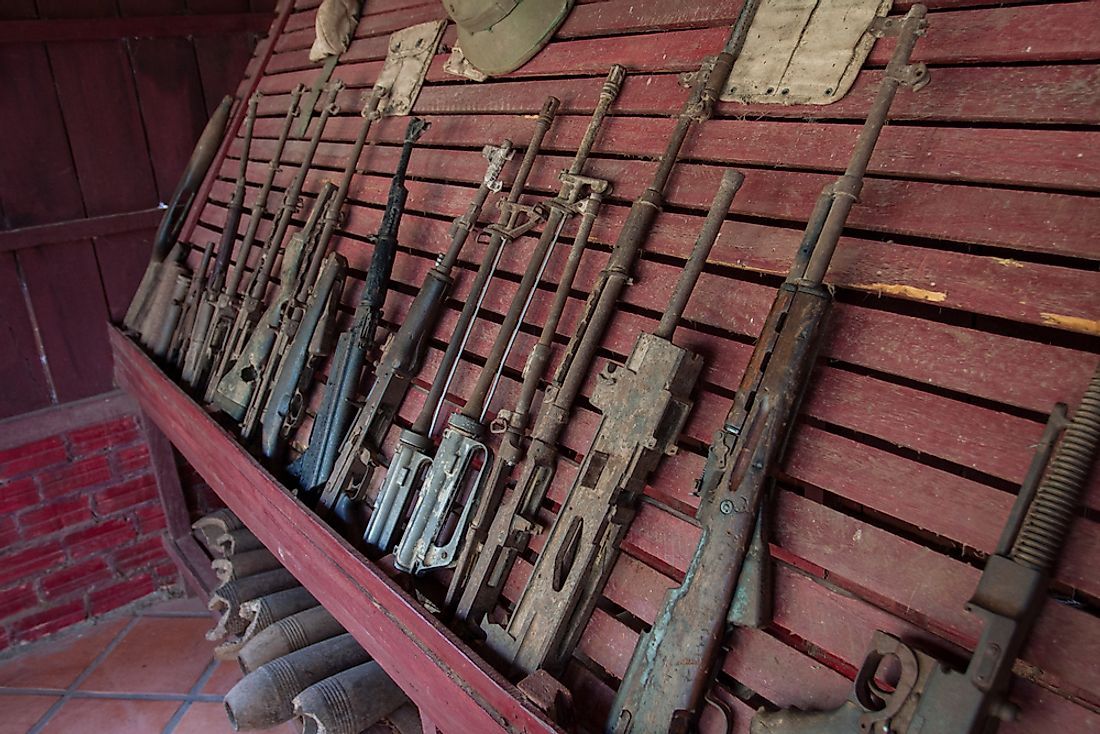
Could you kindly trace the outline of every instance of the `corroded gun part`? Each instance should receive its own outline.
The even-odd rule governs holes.
[[[323,607],[318,605],[290,615],[273,623],[258,633],[239,650],[237,660],[243,672],[248,673],[271,661],[313,644],[347,632]]]
[[[211,566],[220,582],[224,583],[241,578],[276,569],[282,565],[276,556],[266,549],[261,548],[243,553],[239,553],[231,557],[215,559],[211,562]]]
[[[227,280],[219,292],[212,294],[213,302],[208,325],[192,338],[194,348],[185,359],[182,376],[186,382],[196,388],[204,391],[204,398],[207,402],[212,401],[216,380],[207,379],[218,369],[217,365],[236,317],[240,302],[239,286],[247,266],[252,247],[276,176],[281,166],[282,156],[294,118],[299,114],[298,106],[303,87],[299,85],[293,90],[282,128],[267,168],[265,180],[250,210],[248,226],[239,248],[234,266],[227,271]]]
[[[408,698],[376,662],[371,661],[339,673],[314,684],[297,695],[292,701],[294,714],[299,720],[302,734],[359,734],[409,702]]]
[[[212,555],[220,555],[222,551],[217,545],[217,539],[228,532],[244,528],[243,522],[228,508],[221,508],[193,522],[191,527],[203,544]]]
[[[295,613],[318,605],[316,600],[304,587],[298,586],[241,603],[237,614],[246,624],[244,631],[234,638],[222,643],[215,648],[215,657],[220,660],[231,660],[236,658],[241,648],[257,634],[276,621]]]
[[[342,634],[293,652],[269,662],[245,676],[225,696],[225,706],[231,725],[238,731],[268,728],[291,719],[294,715],[292,700],[306,688],[337,673],[369,661],[370,657],[350,634]]]
[[[471,334],[476,316],[487,293],[489,284],[497,268],[505,247],[517,237],[537,225],[542,216],[529,207],[519,207],[518,202],[543,141],[561,103],[556,97],[548,97],[537,119],[535,127],[506,199],[498,203],[499,212],[497,223],[485,229],[491,233],[487,248],[455,326],[454,337],[449,341],[422,408],[410,429],[402,431],[399,442],[375,501],[375,505],[364,535],[366,544],[375,548],[388,550],[392,545],[396,528],[406,511],[414,489],[420,482],[416,475],[427,469],[432,444],[430,434],[436,415],[455,373],[459,359]]]
[[[203,251],[199,265],[193,272],[188,280],[187,289],[183,298],[178,302],[174,301],[161,326],[162,336],[157,340],[161,344],[168,343],[163,355],[172,365],[178,362],[186,343],[186,336],[192,327],[197,305],[205,291],[209,276],[209,270],[215,247],[213,241],[209,241]]]
[[[216,153],[227,125],[233,100],[232,96],[225,96],[204,128],[165,211],[154,238],[149,262],[123,320],[124,327],[132,331],[138,330],[146,316],[151,296],[161,278],[161,270],[166,261],[172,262],[179,257],[177,239],[197,191]]]
[[[157,291],[154,297],[155,314],[156,318],[147,320],[148,330],[144,332],[143,344],[157,357],[168,359],[172,335],[181,313],[191,285],[200,272],[190,273],[184,263],[175,263],[161,273],[166,278],[162,283],[171,285]],[[212,242],[206,246],[200,261],[200,268],[206,267],[209,262],[213,246]],[[169,272],[174,272],[174,279],[169,281]]]
[[[815,363],[818,347],[825,333],[832,297],[822,280],[864,176],[868,162],[899,85],[921,86],[928,77],[923,67],[908,65],[909,55],[925,27],[925,8],[916,4],[895,28],[900,33],[894,53],[844,175],[822,193],[788,276],[776,295],[725,422],[714,438],[697,489],[701,502],[696,514],[703,531],[682,585],[669,593],[652,629],[642,636],[614,702],[606,730],[618,734],[658,731],[686,732],[692,729],[715,672],[734,596],[772,470],[781,456]]]
[[[218,537],[214,542],[224,557],[232,557],[237,554],[264,548],[263,544],[249,529],[242,527],[228,532]]]
[[[500,173],[512,154],[512,143],[506,139],[500,147],[486,146],[482,153],[489,163],[481,184],[466,212],[452,223],[449,248],[426,276],[401,326],[388,342],[376,369],[374,382],[348,433],[331,474],[319,499],[319,507],[330,511],[341,497],[353,500],[360,499],[373,469],[380,462],[379,448],[406,393],[411,381],[421,366],[425,336],[430,326],[435,323],[441,304],[453,281],[451,273],[463,246],[474,228],[489,193],[501,189]]]
[[[782,711],[757,713],[749,730],[754,734],[795,734],[802,732],[886,731],[909,734],[993,734],[1002,722],[1016,720],[1020,710],[1009,699],[1013,667],[1046,600],[1049,581],[1067,539],[1100,446],[1100,371],[1098,367],[1072,420],[1066,421],[1064,404],[1055,405],[1042,440],[1004,528],[995,554],[990,556],[967,609],[982,620],[983,630],[966,670],[962,672],[882,631],[874,632],[872,648],[856,676],[851,696],[840,708],[826,712]],[[875,679],[884,660],[894,659],[901,670],[896,685],[886,690]]]
[[[259,399],[265,395],[273,375],[268,365],[269,358],[285,349],[286,333],[283,326],[299,304],[298,298],[314,262],[319,260],[316,247],[319,223],[337,187],[327,181],[315,199],[305,224],[292,238],[284,253],[280,273],[280,286],[273,300],[253,324],[254,315],[263,304],[259,300],[246,301],[238,312],[231,341],[238,353],[217,385],[213,404],[240,423],[242,436],[248,439],[259,416],[255,409],[254,395]]]
[[[537,244],[469,398],[460,412],[449,418],[438,449],[426,473],[422,488],[404,487],[402,491],[407,495],[419,489],[407,528],[395,550],[395,566],[403,571],[415,573],[455,563],[458,545],[463,539],[470,514],[480,495],[486,468],[491,465],[491,452],[483,440],[485,416],[505,363],[566,222],[577,212],[590,191],[603,195],[611,188],[607,181],[582,175],[600,129],[621,87],[625,74],[622,66],[612,66],[601,88],[599,99],[569,169],[561,174],[559,193],[544,206],[549,210],[544,229]],[[443,542],[439,537],[446,523],[449,528],[449,539]],[[443,404],[441,399],[433,408],[433,419]],[[405,477],[412,479],[418,475],[406,473]],[[422,456],[413,460],[423,464]],[[474,475],[473,466],[481,466]]]
[[[248,623],[239,616],[240,605],[244,602],[299,585],[292,574],[285,569],[281,568],[224,583],[213,591],[207,606],[209,610],[220,615],[218,622],[206,635],[208,640],[213,641],[223,638],[226,634],[239,635],[246,629]]]
[[[242,212],[247,180],[246,176],[251,150],[255,121],[261,93],[256,91],[249,100],[248,111],[244,123],[244,134],[240,156],[238,174],[231,200],[228,206],[213,268],[208,281],[197,287],[192,287],[193,297],[189,295],[186,311],[175,336],[174,360],[183,370],[182,377],[186,383],[194,385],[194,370],[213,315],[218,296],[225,287],[226,275],[235,244]]]
[[[343,88],[342,83],[336,82],[331,86],[321,114],[294,178],[285,192],[279,209],[276,214],[273,232],[261,251],[259,261],[244,289],[244,294],[222,351],[216,371],[210,378],[214,386],[211,403],[230,413],[237,420],[241,419],[246,402],[239,402],[243,397],[239,395],[225,395],[220,381],[235,369],[239,372],[244,367],[238,364],[259,318],[275,263],[294,214],[298,211],[302,189],[329,119],[337,110],[335,103],[337,95]],[[315,232],[309,236],[316,238]]]
[[[472,567],[455,614],[472,630],[496,603],[517,556],[526,547],[532,533],[541,529],[538,511],[553,479],[558,455],[557,440],[568,421],[574,401],[587,378],[602,337],[616,309],[620,295],[630,279],[630,273],[663,202],[663,195],[687,135],[694,127],[709,118],[733,63],[734,55],[726,52],[709,61],[693,76],[692,91],[681,112],[649,186],[632,205],[605,268],[587,300],[584,312],[544,396],[526,453],[521,448],[518,434],[505,439],[508,459],[495,462],[488,481],[492,483],[487,494],[501,494],[513,467],[524,464],[515,490],[497,511],[485,536],[487,540]]]
[[[698,238],[655,333],[640,335],[630,356],[622,366],[610,362],[600,374],[590,400],[603,414],[595,435],[528,580],[506,623],[483,621],[487,645],[514,668],[529,674],[541,668],[554,673],[561,671],[572,654],[617,559],[620,544],[635,514],[637,498],[664,455],[676,453],[676,442],[693,406],[691,395],[703,366],[703,358],[673,343],[672,336],[718,236],[733,199],[744,178],[739,172],[726,170]]]

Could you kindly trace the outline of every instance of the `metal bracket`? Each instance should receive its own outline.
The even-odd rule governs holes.
[[[473,66],[465,56],[461,48],[456,45],[451,49],[451,53],[443,68],[444,72],[469,79],[476,82],[482,82],[486,80],[488,76]]]
[[[388,53],[375,85],[385,85],[390,92],[383,112],[384,116],[410,115],[423,84],[427,71],[442,37],[446,21],[440,20],[419,24],[390,34]]]

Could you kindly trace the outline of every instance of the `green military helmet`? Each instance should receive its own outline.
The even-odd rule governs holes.
[[[476,68],[488,75],[505,74],[522,66],[543,47],[568,14],[573,4],[573,0],[442,0],[446,11],[458,26],[458,44],[467,60]]]

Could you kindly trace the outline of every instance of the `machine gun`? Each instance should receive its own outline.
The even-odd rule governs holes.
[[[655,332],[641,335],[623,366],[610,362],[600,374],[590,400],[602,413],[601,421],[575,481],[556,518],[528,582],[505,622],[484,620],[487,647],[517,670],[530,674],[542,667],[553,674],[563,669],[581,635],[618,556],[618,547],[635,513],[636,500],[663,455],[676,453],[676,441],[692,408],[691,395],[703,365],[702,357],[672,343],[673,335],[744,176],[729,169],[724,174],[701,231]]]
[[[1013,664],[1022,649],[1045,600],[1048,583],[1069,532],[1100,443],[1100,371],[1098,367],[1072,420],[1067,423],[1065,405],[1057,404],[993,555],[989,558],[967,610],[980,616],[985,626],[966,670],[962,672],[882,631],[874,632],[871,651],[857,674],[852,696],[838,708],[828,712],[778,711],[757,713],[750,726],[751,734],[855,734],[862,731],[901,734],[993,734],[1001,722],[1014,720],[1019,710],[1008,699]],[[875,682],[881,665],[891,659],[901,666],[897,685],[888,691]],[[1064,428],[1061,442],[1053,448]]]
[[[749,23],[738,20],[722,54],[705,61],[690,82],[692,87],[650,184],[631,206],[606,266],[588,298],[583,315],[545,395],[525,453],[523,446],[524,432],[541,371],[536,372],[530,361],[525,370],[525,381],[516,410],[498,416],[505,435],[486,482],[470,539],[460,554],[459,568],[448,594],[456,620],[472,633],[495,605],[518,554],[524,551],[532,535],[541,529],[538,513],[556,470],[558,454],[557,440],[567,423],[574,402],[589,375],[591,364],[644,242],[662,206],[664,192],[689,131],[709,118],[725,83],[745,33],[738,30]],[[515,489],[504,504],[499,504],[513,469],[522,462],[524,466]],[[529,356],[545,364],[550,345],[549,340]],[[742,12],[742,20],[750,10],[755,5],[750,1]],[[455,584],[465,584],[460,593]]]
[[[277,214],[274,232],[263,249],[259,264],[253,273],[244,297],[238,309],[216,372],[211,379],[215,384],[213,388],[212,404],[239,422],[243,419],[259,374],[270,353],[273,342],[273,332],[262,331],[262,337],[253,334],[260,316],[275,261],[294,214],[299,206],[302,187],[330,116],[337,111],[335,99],[344,86],[340,81],[331,85],[318,122],[294,179],[284,195],[283,201]],[[290,292],[285,281],[282,286],[286,294]]]
[[[576,212],[584,211],[585,225],[582,242],[586,243],[598,208],[584,205],[588,191],[602,197],[610,188],[606,181],[581,175],[600,128],[621,87],[626,70],[615,65],[604,82],[596,108],[569,169],[562,173],[559,194],[547,203],[547,221],[474,388],[463,409],[450,417],[433,460],[430,432],[447,389],[438,392],[433,403],[426,403],[412,429],[404,431],[377,499],[366,533],[367,543],[387,551],[395,527],[408,508],[410,497],[417,496],[408,524],[395,551],[395,567],[412,574],[453,564],[470,512],[480,493],[481,471],[470,477],[478,458],[482,467],[490,465],[490,452],[483,440],[485,415],[509,353],[566,221]],[[447,523],[449,538],[441,545],[440,533]],[[456,508],[460,508],[454,524],[447,521]],[[462,488],[469,488],[464,498]]]
[[[269,163],[265,180],[250,210],[248,226],[238,252],[237,260],[222,288],[213,294],[209,319],[196,318],[195,330],[185,358],[181,376],[189,385],[203,392],[206,402],[211,402],[217,384],[215,364],[225,348],[241,303],[240,285],[248,260],[276,175],[280,169],[282,156],[294,119],[299,113],[299,101],[304,88],[299,84],[292,92],[280,135]],[[246,156],[242,156],[242,172],[247,168]],[[226,241],[223,230],[223,246]]]
[[[373,384],[349,431],[330,476],[318,501],[323,511],[338,510],[337,502],[360,499],[373,467],[380,463],[379,448],[407,391],[412,379],[420,369],[427,335],[437,316],[443,300],[453,282],[451,274],[462,248],[474,227],[489,193],[501,189],[500,173],[512,154],[512,142],[505,139],[500,146],[487,146],[482,150],[488,165],[480,186],[466,212],[453,222],[448,249],[427,274],[401,326],[388,342],[378,363]]]
[[[366,352],[374,340],[374,334],[381,317],[386,285],[396,249],[383,253],[376,247],[371,270],[378,263],[379,277],[366,286],[356,311],[352,327],[341,335],[331,364],[325,393],[312,427],[308,447],[288,468],[308,498],[316,494],[330,477],[353,410],[353,399],[358,385]],[[428,396],[427,403],[436,402],[446,390],[446,385],[469,336],[473,321],[506,243],[534,225],[538,219],[530,208],[518,207],[517,203],[546,133],[560,103],[551,96],[540,112],[533,135],[515,177],[497,223],[488,228],[492,232],[486,254],[475,276],[470,297],[466,300],[455,328],[455,338],[450,341]],[[522,214],[527,214],[526,221],[519,221]]]
[[[833,296],[822,282],[848,216],[859,195],[867,166],[899,86],[919,88],[929,81],[925,66],[909,63],[909,57],[926,24],[924,6],[914,5],[901,22],[890,21],[885,27],[898,33],[897,45],[844,175],[824,190],[812,214],[789,275],[778,291],[736,394],[735,401],[710,448],[697,491],[701,499],[697,517],[703,531],[682,585],[670,592],[651,630],[640,639],[612,708],[606,731],[621,734],[661,731],[681,733],[692,730],[698,708],[710,684],[736,590],[771,471],[781,454],[811,374]]]
[[[182,369],[190,357],[192,366],[200,350],[205,333],[209,326],[218,294],[223,290],[237,235],[243,207],[247,180],[246,176],[258,106],[263,94],[257,91],[250,99],[244,125],[244,134],[237,179],[232,197],[229,203],[213,269],[207,281],[204,277],[201,287],[195,278],[185,306],[185,310],[175,334],[170,352],[170,359]],[[182,375],[185,382],[192,384],[189,374]]]
[[[143,342],[154,333],[153,324],[146,325],[146,321],[155,313],[151,307],[156,292],[165,288],[172,289],[181,266],[178,260],[187,252],[178,246],[178,237],[198,189],[216,153],[227,125],[233,97],[225,96],[202,131],[187,165],[167,206],[154,238],[150,260],[124,317],[123,324],[128,330],[138,333]]]
[[[283,442],[297,425],[304,409],[303,389],[308,385],[317,361],[328,353],[322,346],[328,341],[326,337],[319,342],[315,330],[318,323],[312,322],[298,328],[290,347],[281,359],[274,385],[262,413],[262,452],[269,458],[275,457]],[[398,240],[398,230],[408,192],[405,186],[406,173],[414,144],[429,127],[429,123],[414,117],[407,126],[400,157],[394,173],[381,225],[374,239],[375,251],[364,287],[364,298],[367,302],[369,334],[363,334],[369,339],[368,344],[373,342],[373,326],[377,324],[391,271]],[[345,196],[354,166],[353,161],[346,172],[342,190]],[[375,114],[381,97],[379,93],[370,114]],[[343,201],[339,192],[336,201]],[[335,316],[334,310],[328,315]]]

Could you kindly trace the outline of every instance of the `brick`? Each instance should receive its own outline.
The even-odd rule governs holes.
[[[19,581],[58,565],[65,561],[65,556],[60,543],[55,541],[50,543],[11,552],[0,555],[0,585],[5,585],[12,582]]]
[[[86,618],[84,600],[75,600],[70,602],[49,607],[39,612],[25,616],[12,622],[10,627],[15,640],[29,642],[72,625]]]
[[[65,445],[60,436],[54,436],[0,452],[0,478],[13,478],[30,472],[59,464],[67,461],[68,457]]]
[[[120,546],[134,539],[135,533],[130,523],[124,517],[107,520],[71,533],[65,536],[62,541],[73,558],[82,558],[116,546]]]
[[[32,583],[28,581],[16,586],[0,590],[0,620],[32,610],[40,603]]]
[[[121,449],[114,453],[117,473],[121,476],[125,476],[134,473],[146,471],[151,467],[149,448],[147,444],[142,443],[134,446]]]
[[[0,516],[0,549],[5,550],[13,548],[20,540],[21,534],[13,517],[7,516]]]
[[[0,513],[11,513],[37,504],[40,498],[37,486],[30,477],[21,479],[0,483]]]
[[[152,568],[152,573],[159,579],[162,586],[177,585],[178,587],[181,583],[180,572],[176,565],[171,561],[158,564]]]
[[[112,554],[115,566],[121,573],[126,574],[170,560],[162,537],[154,536],[139,541],[134,545],[119,549]]]
[[[6,629],[0,627],[0,651],[7,650],[11,645],[12,641]]]
[[[120,511],[141,503],[157,499],[157,492],[155,480],[151,475],[145,475],[132,480],[96,491],[93,500],[93,505],[96,515],[103,517]]]
[[[32,539],[75,527],[92,519],[93,515],[88,499],[81,495],[49,503],[22,513],[17,517],[24,538]]]
[[[58,469],[47,472],[40,476],[39,480],[43,495],[48,498],[59,497],[70,494],[74,491],[108,481],[112,477],[107,456],[96,456],[90,458],[79,460]]]
[[[133,416],[127,416],[109,422],[98,424],[69,432],[69,440],[76,456],[85,456],[103,449],[131,444],[140,439],[141,435],[137,422]]]
[[[143,574],[91,592],[90,597],[90,611],[92,615],[99,615],[117,608],[151,593],[157,589],[151,574]]]
[[[114,575],[104,559],[98,557],[85,560],[62,568],[46,576],[41,582],[41,587],[44,598],[52,601],[76,592],[86,590],[96,583],[103,582]]]
[[[140,535],[158,534],[166,530],[167,523],[163,508],[159,502],[153,502],[137,508],[134,514],[137,523],[138,531]]]

